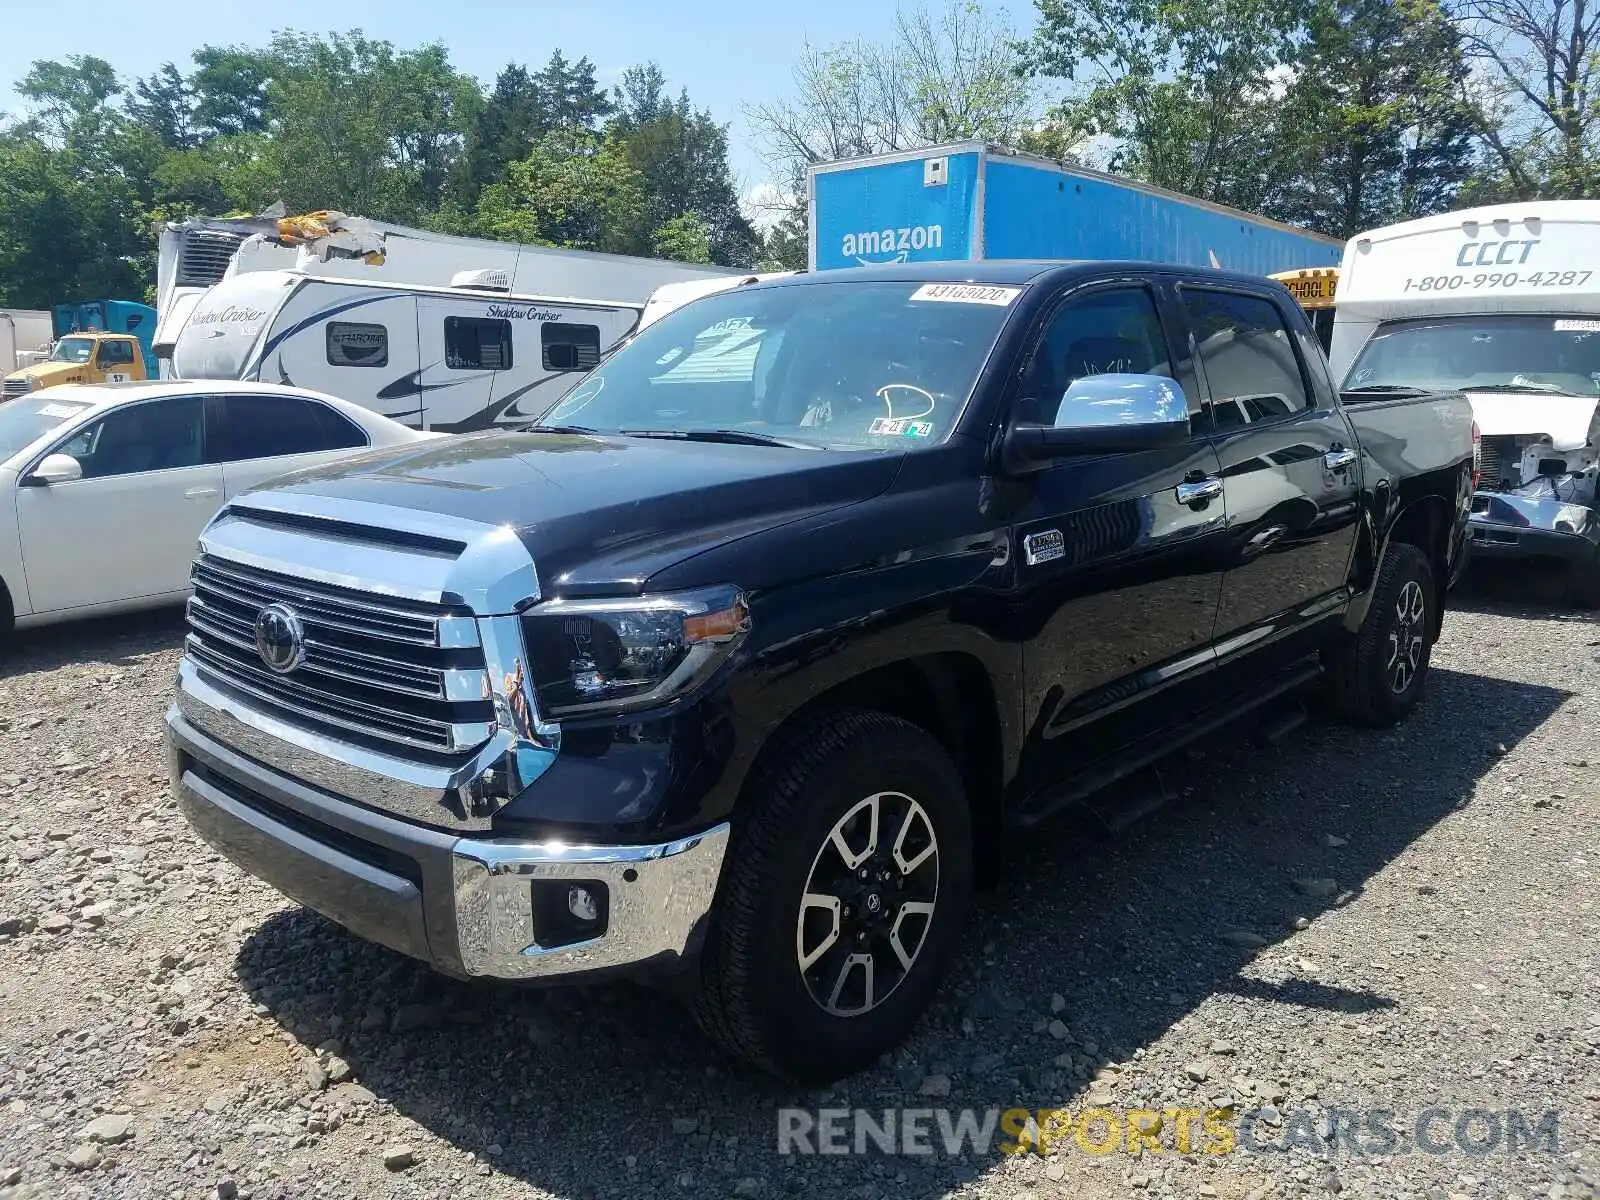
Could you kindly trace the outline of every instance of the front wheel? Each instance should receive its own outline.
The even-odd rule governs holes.
[[[1390,726],[1405,718],[1420,700],[1438,625],[1436,588],[1431,563],[1419,547],[1397,542],[1388,548],[1374,584],[1370,605],[1360,629],[1326,654],[1331,706],[1345,718],[1368,726]]]
[[[848,711],[829,715],[786,737],[746,790],[748,808],[738,829],[701,968],[695,1015],[708,1035],[734,1056],[791,1080],[827,1082],[863,1068],[905,1039],[937,988],[963,926],[972,891],[970,816],[959,773],[941,746],[922,729],[899,718],[876,712]]]

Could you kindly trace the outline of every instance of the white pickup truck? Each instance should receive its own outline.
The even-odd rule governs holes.
[[[1536,558],[1566,564],[1574,598],[1589,606],[1600,605],[1600,512],[1596,512],[1600,454],[1600,200],[1517,202],[1445,214],[1364,233],[1349,241],[1344,255],[1330,359],[1347,393],[1461,390],[1469,396],[1481,437],[1481,466],[1471,517],[1473,553],[1477,559]]]

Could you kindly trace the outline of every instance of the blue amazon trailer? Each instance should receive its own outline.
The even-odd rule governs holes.
[[[970,142],[819,164],[809,170],[810,269],[819,270],[883,263],[978,259],[1123,259],[1220,268],[1264,275],[1295,269],[1339,266],[1343,242],[1254,215],[1117,176]]]

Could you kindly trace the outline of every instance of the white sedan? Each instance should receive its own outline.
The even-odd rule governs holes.
[[[227,499],[274,476],[376,447],[435,437],[329,395],[281,385],[208,381],[150,381],[46,388],[0,405],[0,630],[172,603],[188,595],[190,566],[201,529]]]

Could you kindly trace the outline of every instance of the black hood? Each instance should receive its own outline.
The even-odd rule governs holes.
[[[347,499],[443,514],[479,522],[514,527],[532,555],[546,594],[603,594],[641,590],[651,575],[704,551],[760,531],[872,497],[891,485],[903,457],[901,452],[816,450],[621,437],[523,433],[491,433],[438,439],[360,455],[284,477],[259,490]]]

